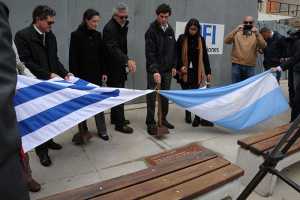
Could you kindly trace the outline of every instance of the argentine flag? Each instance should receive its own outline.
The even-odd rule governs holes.
[[[161,94],[183,108],[197,115],[202,118],[210,121],[218,125],[229,129],[240,130],[253,126],[272,117],[288,110],[288,103],[281,89],[276,80],[270,71],[268,71],[241,82],[227,86],[218,88],[187,90],[159,91]]]
[[[154,91],[147,91],[113,88],[103,88],[92,84],[80,79],[73,77],[70,82],[60,79],[55,79],[44,81],[20,75],[19,74],[14,102],[19,128],[21,135],[23,148],[25,152],[29,151],[41,144],[71,128],[83,121],[97,114],[113,107],[147,94]]]

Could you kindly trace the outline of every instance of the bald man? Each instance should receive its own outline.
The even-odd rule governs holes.
[[[225,37],[225,44],[233,44],[232,51],[232,83],[236,83],[244,80],[254,75],[255,75],[255,70],[257,53],[257,49],[264,49],[267,45],[261,34],[260,34],[258,30],[255,26],[255,22],[253,16],[245,16],[243,22],[244,23],[237,27]]]

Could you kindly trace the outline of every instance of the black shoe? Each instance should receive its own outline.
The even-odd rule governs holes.
[[[48,154],[40,154],[42,155],[38,155],[41,165],[44,165],[42,166],[47,167],[51,165],[52,163],[52,162]]]
[[[84,143],[84,141],[82,137],[79,133],[78,133],[74,135],[72,139],[72,142],[76,145],[83,145]]]
[[[109,137],[107,133],[98,133],[98,136],[102,139],[106,141],[110,140],[109,139]]]
[[[130,121],[128,120],[124,120],[124,125],[129,125],[130,123]],[[113,121],[111,121],[111,124],[115,125],[115,122]]]
[[[198,127],[200,124],[200,119],[195,117],[192,124],[193,127]]]
[[[212,127],[215,125],[211,122],[203,119],[202,119],[200,121],[201,126]]]
[[[162,126],[163,124],[166,128],[170,129],[174,129],[175,127],[166,120],[163,120],[162,122]]]
[[[147,125],[147,131],[149,135],[156,135],[156,130],[157,126],[154,124],[150,125]]]
[[[47,143],[47,147],[50,149],[54,150],[58,150],[62,149],[62,146],[60,144],[56,143],[52,140],[51,140]]]
[[[121,127],[117,127],[116,125],[115,130],[126,134],[130,134],[133,133],[133,129],[130,127],[126,125],[125,125]]]

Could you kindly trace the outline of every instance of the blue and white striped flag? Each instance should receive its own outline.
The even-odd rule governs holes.
[[[102,88],[77,78],[74,78],[69,82],[60,79],[44,81],[35,79],[20,75],[18,76],[17,89],[15,99],[15,108],[20,131],[22,138],[22,143],[25,153],[39,145],[73,127],[79,123],[97,114],[113,107],[147,94],[154,91],[146,91],[110,88]]]
[[[229,129],[239,130],[254,126],[259,123],[283,112],[287,110],[289,106],[285,97],[274,76],[268,71],[238,83],[223,87],[218,88],[172,91],[161,91],[160,93],[171,100],[178,105],[202,118]]]

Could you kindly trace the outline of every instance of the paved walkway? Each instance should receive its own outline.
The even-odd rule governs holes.
[[[127,135],[114,131],[113,127],[109,123],[109,115],[106,115],[108,129],[111,140],[106,142],[95,136],[89,144],[81,147],[74,146],[71,141],[73,134],[77,131],[77,127],[72,129],[58,137],[55,140],[63,145],[63,150],[59,151],[50,151],[50,155],[54,164],[48,168],[42,167],[39,163],[37,158],[33,152],[30,153],[32,170],[35,178],[42,184],[42,191],[31,195],[32,199],[36,199],[67,190],[94,183],[146,168],[143,157],[188,144],[193,142],[197,142],[202,145],[216,152],[232,162],[236,162],[237,152],[238,147],[237,140],[270,128],[284,124],[289,121],[289,113],[285,113],[273,119],[263,123],[252,129],[239,133],[233,133],[219,127],[209,128],[194,128],[189,125],[184,123],[184,111],[173,104],[170,106],[169,121],[173,123],[176,127],[166,139],[162,140],[157,140],[153,138],[146,133],[145,118],[145,104],[140,104],[133,106],[127,106],[126,118],[130,120],[135,131],[133,135]],[[300,195],[280,181],[279,181],[276,187],[274,195],[268,198],[262,198],[255,194],[251,196],[250,200],[291,200],[300,199]],[[284,172],[292,178],[300,183],[300,162]],[[96,131],[93,119],[88,121],[91,131]],[[285,81],[282,86],[287,94],[287,84]]]

